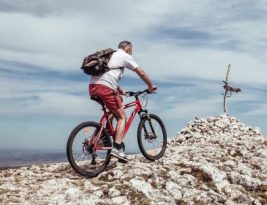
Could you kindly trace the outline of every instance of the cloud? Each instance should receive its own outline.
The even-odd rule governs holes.
[[[11,1],[5,0],[1,0],[0,3],[0,11],[3,12],[10,13],[8,12],[17,13],[30,13],[37,16],[43,16],[50,13],[51,9],[53,8],[51,3],[50,3],[47,1],[36,1],[28,2],[24,0],[17,0]]]
[[[207,41],[211,39],[211,35],[210,37],[208,32],[194,30],[194,28],[180,27],[172,28],[174,27],[165,27],[159,26],[161,27],[156,28],[151,32],[149,36],[152,36],[152,38],[154,34],[155,39],[166,38],[172,40],[172,39],[182,41],[190,41],[192,44],[193,42],[199,44],[199,42]]]
[[[254,109],[252,109],[248,110],[243,113],[242,112],[242,116],[247,117],[253,117],[266,116],[267,114],[267,106],[266,102],[256,103],[254,101],[253,106],[254,104]]]
[[[266,36],[267,30],[267,4],[265,0],[245,1],[240,0],[234,1],[193,0],[183,1],[162,0],[146,1],[141,0],[131,1],[112,0],[108,1],[100,0],[96,1],[72,0],[65,1],[57,0],[52,1],[46,0],[30,1],[26,0],[0,0],[0,108],[3,141],[2,146],[14,147],[14,141],[19,142],[17,146],[25,145],[25,147],[55,146],[60,147],[66,140],[69,131],[81,121],[97,118],[101,115],[100,107],[94,101],[89,100],[87,86],[89,77],[83,74],[80,68],[83,57],[95,51],[108,47],[116,48],[119,41],[126,39],[132,41],[134,46],[134,58],[145,70],[159,88],[158,94],[149,96],[148,110],[159,115],[164,121],[169,133],[176,133],[177,129],[195,116],[215,115],[222,113],[222,84],[228,64],[232,64],[230,76],[231,85],[242,88],[242,92],[228,99],[228,107],[230,114],[247,120],[248,124],[255,123],[264,129],[266,122],[266,78],[267,52],[266,48],[267,40]],[[127,71],[121,83],[123,87],[129,90],[143,90],[146,86],[134,72]],[[10,122],[18,129],[9,130]],[[3,136],[13,136],[9,142]],[[134,138],[129,139],[130,144],[136,143]],[[136,132],[134,125],[134,131],[128,134],[135,136]],[[129,102],[133,99],[129,98],[124,101]],[[45,140],[36,139],[36,135]],[[57,145],[55,139],[59,140]]]
[[[2,0],[0,4],[0,19],[6,19],[0,22],[0,47],[1,99],[21,98],[28,96],[31,101],[39,102],[38,106],[32,106],[28,109],[35,112],[46,109],[54,110],[46,104],[51,104],[49,98],[57,93],[64,99],[78,103],[82,108],[81,99],[86,96],[80,90],[85,90],[88,79],[79,69],[83,56],[93,51],[107,47],[115,47],[121,39],[130,39],[134,42],[135,57],[138,62],[147,72],[151,76],[152,80],[162,86],[166,85],[166,102],[169,106],[174,102],[190,96],[198,96],[197,99],[209,96],[214,96],[215,88],[209,88],[210,84],[203,81],[214,80],[218,82],[224,78],[228,63],[232,64],[230,80],[237,83],[260,83],[266,86],[266,60],[267,52],[264,46],[267,42],[265,35],[267,28],[265,23],[267,6],[264,1],[247,2],[237,1],[239,2],[226,1],[218,3],[209,0],[184,2],[162,1],[156,1],[152,4],[148,2],[137,1],[133,4],[128,2],[114,1],[105,2],[99,1],[68,1],[63,4],[60,0],[31,2],[23,0],[16,0],[12,1]],[[127,71],[126,76],[130,77],[134,83],[140,83],[134,73]],[[174,92],[179,92],[178,97],[172,96]],[[176,87],[178,83],[186,85]],[[192,106],[189,110],[195,110]]]
[[[97,105],[89,100],[87,86],[89,77],[81,73],[81,71],[73,73],[68,72],[66,73],[36,68],[32,65],[15,62],[0,61],[0,90],[1,94],[0,99],[1,108],[0,112],[3,114],[24,114],[29,113],[42,114],[71,115],[100,115],[100,109],[91,113],[90,109]],[[175,77],[171,76],[171,79],[166,82],[160,80],[154,82],[159,86],[158,95],[149,95],[149,109],[159,112],[168,118],[175,118],[177,115],[180,119],[193,115],[205,115],[209,113],[222,112],[222,98],[221,94],[223,91],[221,80],[216,81],[208,79]],[[244,109],[251,109],[250,105],[258,101],[261,102],[266,100],[262,96],[265,91],[264,86],[256,85],[254,87],[248,84],[241,84],[237,83],[233,86],[241,87],[242,91],[228,100],[231,108],[237,105],[242,108],[240,112],[244,112]],[[129,77],[131,72],[129,70],[121,83],[121,86],[126,89],[135,91],[142,90],[146,87],[140,79]],[[8,69],[2,69],[1,65],[7,68]]]
[[[1,32],[0,37],[0,55],[3,60],[11,61],[15,59],[22,63],[35,65],[39,69],[43,69],[64,72],[73,72],[79,68],[83,57],[89,53],[107,47],[116,47],[118,42],[123,39],[130,39],[134,42],[135,56],[140,65],[144,67],[152,77],[165,82],[179,76],[195,77],[220,80],[225,72],[228,62],[233,64],[231,78],[236,81],[254,83],[265,83],[267,51],[264,46],[267,42],[265,35],[267,31],[266,18],[267,4],[263,1],[246,2],[240,1],[236,2],[228,1],[218,3],[209,0],[201,1],[178,2],[168,1],[156,1],[152,4],[144,1],[137,1],[133,4],[128,2],[114,1],[105,2],[99,1],[68,1],[63,4],[59,1],[45,1],[31,2],[20,0],[14,1],[1,1],[0,18],[5,20],[0,21]]]
[[[196,116],[208,116],[217,115],[222,113],[221,103],[221,99],[217,97],[205,99],[195,98],[194,97],[192,98],[186,102],[180,102],[176,103],[173,107],[171,107],[164,112],[164,116],[168,116],[168,119],[174,119],[172,120],[179,119],[192,119]]]
[[[21,66],[21,69],[16,69],[12,70],[12,63],[8,70],[0,68],[0,111],[1,115],[13,115],[36,114],[65,115],[96,115],[95,109],[91,109],[97,105],[93,104],[89,99],[87,77],[79,82],[78,78],[74,75],[70,73],[67,75],[63,73],[35,69],[30,67],[28,69]]]
[[[0,111],[1,115],[13,115],[36,114],[54,115],[61,116],[75,115],[78,116],[94,116],[99,115],[100,111],[100,107],[96,103],[90,100],[88,96],[84,92],[84,95],[77,95],[65,92],[39,91],[33,91],[26,93],[21,93],[17,96],[16,94],[10,95],[0,99],[0,106],[1,104]],[[96,109],[96,107],[99,107],[99,110]]]

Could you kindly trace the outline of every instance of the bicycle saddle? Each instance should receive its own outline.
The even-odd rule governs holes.
[[[100,97],[96,95],[92,95],[91,98],[91,100],[93,100],[102,105],[104,105],[104,104]]]

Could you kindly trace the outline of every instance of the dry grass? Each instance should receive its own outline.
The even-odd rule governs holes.
[[[138,192],[131,187],[125,184],[120,184],[115,186],[116,189],[119,190],[122,196],[126,196],[127,198],[131,203],[132,204],[144,205],[148,205],[150,204],[150,200],[143,194],[144,193]]]
[[[5,194],[9,192],[9,190],[7,189],[0,188],[0,195],[1,195]]]

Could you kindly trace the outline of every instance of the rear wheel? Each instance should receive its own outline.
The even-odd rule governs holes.
[[[166,149],[167,143],[167,135],[165,127],[161,119],[157,116],[153,114],[149,114],[149,117],[142,118],[139,124],[137,133],[138,143],[141,153],[148,159],[153,161],[158,159],[162,157],[163,156]]]
[[[109,153],[110,153],[112,146],[110,138],[104,130],[102,133],[100,139],[96,146],[92,143],[96,137],[100,129],[100,124],[93,122],[84,122],[74,128],[69,137],[67,144],[67,154],[68,160],[74,170],[78,173],[84,176],[91,178],[96,176],[100,173],[105,170],[109,162],[111,157]],[[109,149],[101,150],[100,147],[111,148]]]

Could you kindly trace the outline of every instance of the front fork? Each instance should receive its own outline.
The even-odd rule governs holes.
[[[152,122],[147,110],[140,110],[138,113],[141,119],[147,119],[149,123],[151,130],[153,134],[154,138],[156,138],[156,136],[154,128],[152,125]],[[143,126],[146,138],[148,138],[146,137],[150,135],[149,134],[145,125],[145,123]]]

